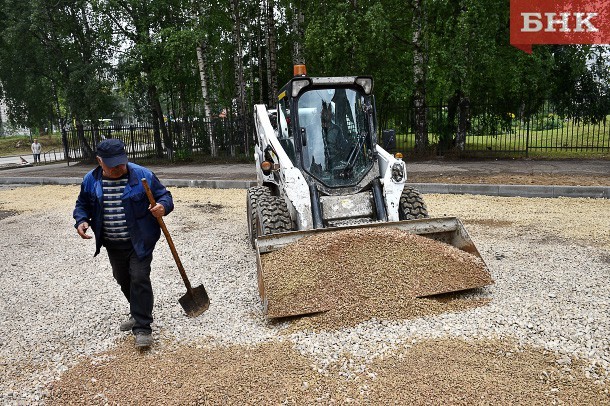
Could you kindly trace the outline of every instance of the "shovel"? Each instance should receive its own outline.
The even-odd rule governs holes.
[[[209,308],[210,300],[203,284],[193,289],[188,279],[185,271],[180,260],[172,239],[162,217],[158,217],[157,219],[169,245],[171,251],[177,266],[179,270],[187,290],[186,294],[179,298],[179,302],[189,318],[198,316]],[[156,203],[145,177],[141,181],[144,187],[151,206],[155,206]]]

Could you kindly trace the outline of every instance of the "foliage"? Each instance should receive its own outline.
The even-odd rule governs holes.
[[[203,115],[202,85],[195,48],[203,48],[208,97],[213,116],[225,110],[235,118],[237,105],[275,102],[268,97],[270,51],[276,51],[278,71],[277,80],[280,87],[291,78],[295,44],[301,44],[310,76],[370,74],[375,80],[375,94],[381,122],[411,127],[414,122],[397,117],[396,111],[409,105],[413,98],[415,16],[421,15],[422,51],[425,56],[425,97],[429,100],[447,100],[457,95],[475,106],[492,101],[501,108],[482,118],[473,110],[471,124],[474,132],[491,134],[511,131],[514,122],[536,114],[543,100],[552,99],[560,117],[592,122],[603,120],[610,110],[610,72],[605,48],[586,46],[536,46],[531,56],[509,45],[509,3],[505,0],[422,0],[418,2],[399,0],[275,0],[275,50],[268,49],[266,17],[268,0],[232,0],[239,6],[241,53],[236,57],[231,2],[175,0],[0,0],[0,96],[8,106],[10,122],[36,129],[64,123],[74,124],[88,120],[95,124],[101,118],[112,118],[118,121],[151,121],[156,117],[158,125],[176,118],[186,119]],[[458,111],[443,119],[431,117],[428,130],[449,144],[457,129]],[[236,97],[236,60],[243,68],[245,95]],[[561,125],[560,120],[545,118],[540,125],[546,128]],[[513,121],[506,119],[506,110],[518,115]],[[302,12],[301,31],[294,22]]]
[[[563,127],[563,120],[557,115],[553,113],[550,113],[546,115],[541,115],[537,114],[533,116],[532,123],[532,129],[535,131],[547,130],[558,129]]]
[[[604,120],[610,109],[610,70],[607,57],[604,53],[607,49],[595,47],[574,46],[576,47],[555,47],[554,54],[556,62],[553,68],[553,74],[556,79],[553,83],[552,91],[553,97],[557,102],[558,108],[563,116],[580,119],[586,122],[591,122],[595,123]]]

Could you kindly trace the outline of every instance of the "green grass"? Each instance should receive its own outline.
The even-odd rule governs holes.
[[[476,156],[512,157],[519,156],[525,157],[527,149],[527,157],[545,159],[567,159],[571,158],[590,159],[610,159],[610,125],[585,125],[568,122],[562,124],[561,128],[534,131],[530,129],[529,136],[526,128],[514,127],[511,133],[496,135],[467,136],[465,152],[461,155]],[[397,149],[404,152],[413,150],[415,143],[414,134],[397,134]],[[430,133],[428,138],[433,148],[438,142],[438,134]]]
[[[29,136],[11,136],[9,137],[0,137],[0,156],[11,156],[31,154],[31,142]],[[62,149],[61,136],[58,134],[51,134],[37,137],[40,144],[42,144],[42,153],[55,149]]]

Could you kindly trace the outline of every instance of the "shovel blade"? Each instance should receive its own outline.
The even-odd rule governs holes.
[[[188,317],[196,317],[203,313],[209,308],[210,300],[208,295],[203,285],[201,285],[195,288],[194,288],[189,291],[178,300]]]

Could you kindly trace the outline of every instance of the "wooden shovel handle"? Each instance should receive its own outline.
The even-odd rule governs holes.
[[[158,222],[165,236],[177,266],[179,270],[183,280],[188,292],[192,295],[192,288],[182,264],[179,257],[172,239],[170,234],[166,226],[162,217],[157,217]],[[153,208],[157,204],[151,190],[145,178],[142,178],[141,181],[143,185],[147,195],[150,203]]]

